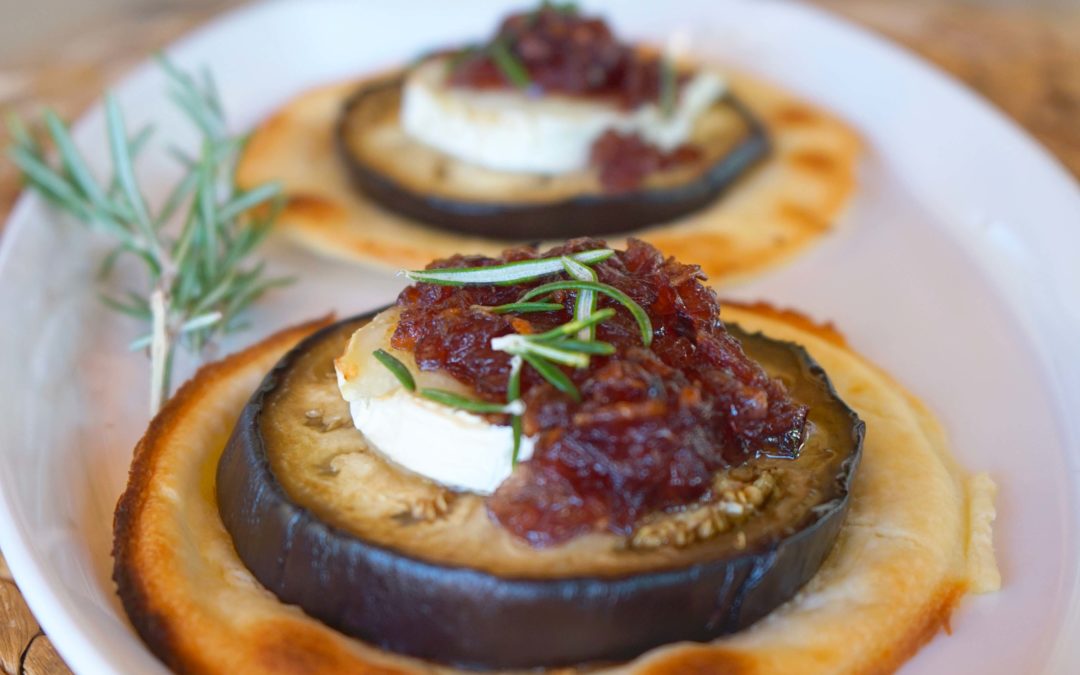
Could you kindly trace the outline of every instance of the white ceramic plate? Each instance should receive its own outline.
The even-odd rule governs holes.
[[[952,622],[953,635],[937,637],[904,668],[907,673],[1080,672],[1077,536],[1080,447],[1080,189],[1046,152],[983,101],[911,56],[850,25],[796,3],[688,0],[632,3],[588,2],[607,11],[626,32],[660,41],[680,33],[695,51],[772,79],[842,114],[864,134],[868,148],[857,198],[841,231],[786,268],[728,293],[742,299],[765,299],[835,321],[858,349],[895,374],[941,414],[965,467],[991,471],[1001,486],[996,534],[1005,588],[996,595],[966,599]],[[132,448],[145,426],[147,367],[123,348],[140,328],[103,310],[96,297],[92,267],[106,243],[52,213],[35,197],[23,197],[3,234],[0,276],[0,545],[31,607],[67,662],[82,673],[151,673],[163,670],[129,628],[109,580],[112,510],[126,478]],[[402,2],[275,2],[239,10],[182,41],[170,51],[183,66],[212,65],[234,124],[243,129],[306,87],[407,60],[422,48],[486,34],[508,4],[495,0],[463,4],[421,0]],[[276,267],[303,276],[303,281],[263,303],[255,313],[255,328],[237,338],[245,343],[292,322],[333,309],[344,315],[391,301],[402,281],[320,260],[271,240],[265,252]],[[146,65],[116,88],[131,123],[160,119],[159,137],[193,138],[163,97],[160,73]],[[108,166],[100,110],[95,108],[79,125],[77,139],[101,168]],[[153,196],[160,198],[176,173],[159,153],[141,166]]]

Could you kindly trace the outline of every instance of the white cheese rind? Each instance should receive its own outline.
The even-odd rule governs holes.
[[[404,85],[401,115],[402,128],[413,138],[464,162],[499,171],[547,174],[567,173],[587,168],[591,147],[601,135],[611,129],[636,135],[668,152],[688,140],[698,116],[724,94],[726,87],[723,79],[713,72],[700,71],[681,88],[677,104],[670,115],[665,115],[657,104],[646,104],[628,112],[611,103],[556,95],[535,97],[518,90],[478,91],[448,86],[446,61],[435,59],[419,66],[410,73]]]
[[[482,417],[423,399],[399,387],[393,394],[375,398],[364,398],[349,402],[354,423],[370,444],[388,459],[396,464],[450,488],[489,495],[509,476],[513,468],[511,455],[513,439],[511,427],[490,424]],[[533,456],[533,440],[524,436],[519,455],[521,461]]]
[[[389,310],[356,332],[342,356],[335,363],[339,390],[349,405],[354,424],[374,450],[397,465],[447,487],[486,495],[492,493],[512,472],[513,433],[509,425],[492,425],[483,417],[427,400],[405,389],[396,378],[371,355],[379,347],[391,352],[410,369],[419,386],[449,389],[467,395],[462,385],[445,375],[418,371],[411,354],[392,350],[388,342],[396,322],[396,310]],[[534,439],[524,436],[519,451],[519,461],[528,460],[533,455]]]

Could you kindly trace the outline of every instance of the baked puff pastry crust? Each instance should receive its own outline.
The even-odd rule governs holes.
[[[655,675],[683,673],[877,673],[893,671],[946,624],[951,612],[966,593],[993,591],[1001,584],[991,548],[994,484],[986,475],[967,475],[951,457],[946,436],[930,411],[891,377],[854,353],[835,331],[815,326],[800,316],[763,307],[724,306],[722,317],[751,331],[802,344],[825,369],[838,392],[866,423],[867,433],[849,512],[837,543],[818,573],[794,598],[748,629],[707,644],[674,643],[601,671]],[[137,448],[127,489],[118,504],[115,523],[114,575],[123,604],[136,630],[159,658],[180,673],[409,673],[454,672],[450,669],[382,651],[338,633],[281,601],[260,586],[240,561],[218,514],[214,485],[216,464],[241,409],[273,364],[303,338],[328,322],[324,320],[284,331],[240,353],[202,369],[157,416]]]

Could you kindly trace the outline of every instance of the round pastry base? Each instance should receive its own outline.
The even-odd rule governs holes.
[[[832,332],[818,330],[800,317],[768,310],[725,307],[723,317],[751,331],[803,344],[828,373],[839,394],[860,414],[868,431],[850,510],[833,551],[811,581],[790,601],[747,630],[706,644],[677,643],[656,649],[617,669],[637,673],[736,672],[864,673],[888,671],[898,666],[943,626],[965,591],[995,588],[998,579],[990,547],[993,484],[985,476],[967,477],[951,458],[943,431],[925,407],[885,374],[856,355]],[[180,391],[152,423],[136,452],[129,485],[117,508],[115,535],[115,576],[124,606],[139,634],[166,664],[183,672],[355,672],[410,673],[431,671],[431,664],[377,649],[334,631],[263,589],[241,562],[218,514],[214,480],[218,461],[238,415],[267,372],[290,348],[323,324],[309,324],[279,334],[221,362],[206,367]]]

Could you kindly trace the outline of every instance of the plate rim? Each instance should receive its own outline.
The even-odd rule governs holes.
[[[0,544],[9,568],[35,618],[65,661],[79,672],[114,672],[117,664],[99,642],[90,638],[97,628],[77,623],[69,605],[50,583],[32,548],[32,539],[22,517],[22,512],[5,487],[6,480],[0,477]],[[918,69],[921,78],[930,78],[946,85],[951,93],[965,97],[985,114],[992,116],[1013,138],[1027,146],[1026,154],[1052,172],[1065,186],[1071,186],[1080,205],[1080,185],[1060,160],[1018,123],[982,95],[951,74],[939,68],[912,50],[830,11],[801,2],[774,1],[767,4],[802,13],[810,21],[824,22],[857,36],[877,49],[886,51],[891,59],[899,59]],[[1080,496],[1077,489],[1077,477],[1080,473],[1080,424],[1069,425],[1066,421],[1066,398],[1076,398],[1061,376],[1043,363],[1042,380],[1055,385],[1051,394],[1057,408],[1055,415],[1073,480],[1067,497],[1074,531],[1080,526]],[[1049,672],[1080,664],[1080,643],[1069,645],[1060,637],[1080,629],[1080,566],[1074,564],[1070,573],[1069,596],[1065,601],[1065,612],[1045,668]],[[290,5],[286,0],[271,0],[230,9],[189,31],[164,47],[165,52],[181,52],[208,34],[230,30],[232,25]],[[0,237],[0,270],[5,269],[17,242],[32,222],[30,215],[41,202],[39,197],[22,191],[11,209]],[[117,91],[132,87],[132,82],[148,73],[151,64],[145,59],[110,83],[109,88]],[[101,116],[102,109],[100,96],[81,113],[73,128],[77,137]],[[308,0],[308,5],[332,5],[347,4],[340,0]],[[1066,323],[1065,330],[1080,338],[1080,332]],[[729,4],[749,4],[749,0],[723,0]]]

